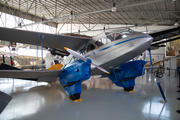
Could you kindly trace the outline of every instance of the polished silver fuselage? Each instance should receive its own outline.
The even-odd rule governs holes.
[[[93,63],[94,63],[97,65],[102,67],[108,71],[110,71],[114,68],[130,60],[139,55],[149,48],[153,39],[152,37],[146,34],[141,33],[137,32],[133,32],[131,35],[125,38],[120,39],[109,43],[101,46],[83,55],[91,59]],[[96,68],[92,66],[92,72],[91,70],[92,75],[101,74],[102,74],[102,72]]]

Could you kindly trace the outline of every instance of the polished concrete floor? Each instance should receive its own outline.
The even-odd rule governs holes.
[[[141,77],[136,79],[136,85],[133,93],[124,92],[122,88],[112,84],[110,80],[106,78],[101,79],[97,77],[91,77],[91,79],[83,82],[82,87],[82,91],[81,98],[84,99],[80,102],[74,102],[68,99],[68,97],[59,83],[56,83],[55,86],[51,87],[46,83],[39,83],[31,81],[20,80],[16,79],[0,79],[0,90],[8,94],[14,98],[11,101],[5,109],[0,115],[0,120],[65,120],[180,120],[180,114],[175,111],[180,109],[180,102],[176,98],[180,97],[180,93],[177,93],[178,87],[178,77],[174,77],[174,75],[169,76],[165,73],[162,79],[153,78],[155,77],[150,73],[146,73],[142,82]],[[160,81],[162,87],[166,96],[167,100],[166,104],[159,102],[163,100],[159,91],[156,81]]]

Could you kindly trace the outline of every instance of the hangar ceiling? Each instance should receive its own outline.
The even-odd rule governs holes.
[[[35,21],[33,24],[43,23],[52,26],[57,27],[57,24],[112,24],[135,25],[133,26],[152,25],[160,25],[169,26],[174,25],[174,23],[180,21],[180,0],[0,0],[0,11],[11,14],[17,16]],[[113,2],[116,9],[116,11],[112,12]]]

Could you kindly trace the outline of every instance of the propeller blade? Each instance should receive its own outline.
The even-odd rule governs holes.
[[[74,56],[84,61],[88,60],[87,59],[87,58],[84,57],[78,53],[68,48],[64,47],[64,49]]]
[[[64,47],[64,49],[74,56],[86,62],[87,58],[86,58],[80,54],[68,48]],[[90,63],[99,69],[100,70],[108,74],[110,74],[108,71],[101,67],[93,63]]]
[[[108,71],[101,67],[93,63],[90,63],[95,66],[100,70],[108,74],[110,74]]]

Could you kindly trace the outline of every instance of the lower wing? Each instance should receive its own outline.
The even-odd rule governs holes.
[[[36,81],[41,82],[45,82],[56,81],[56,78],[59,77],[57,76],[61,74],[62,70],[50,70],[48,71],[44,70],[40,71],[28,70],[29,71],[21,70],[0,70],[0,78],[12,78],[23,79]]]

